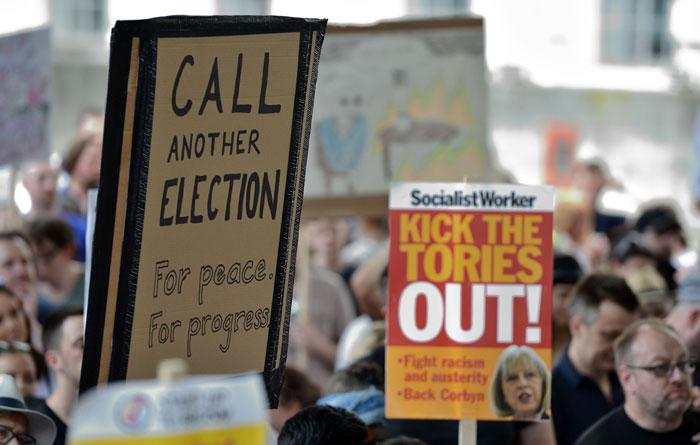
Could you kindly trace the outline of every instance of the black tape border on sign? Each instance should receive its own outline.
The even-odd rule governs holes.
[[[86,332],[80,386],[81,393],[97,384],[99,378],[101,355],[112,251],[119,175],[120,169],[127,90],[130,67],[132,35],[116,29],[112,32],[110,64],[113,69],[109,72],[108,85],[109,91],[117,92],[107,97],[99,190],[91,264],[91,276],[88,294],[88,312],[86,316]]]
[[[126,218],[115,319],[122,322],[115,323],[109,376],[109,380],[124,380],[127,374],[139,263],[148,173],[157,59],[157,39],[164,37],[195,37],[295,32],[300,33],[300,49],[293,119],[300,124],[293,126],[290,144],[290,150],[298,143],[302,144],[299,155],[305,163],[309,137],[311,113],[307,113],[307,126],[303,141],[301,132],[305,110],[303,104],[306,97],[308,64],[317,61],[326,21],[271,16],[263,17],[189,17],[175,16],[142,21],[116,22],[115,34],[141,37],[138,89],[136,97],[136,116],[143,117],[134,121],[134,128]],[[295,223],[291,234],[289,225],[292,215],[298,158],[291,151],[288,165],[294,177],[288,181],[284,199],[280,249],[278,253],[277,275],[274,290],[264,375],[271,406],[277,407],[277,400],[283,377],[286,353],[282,354],[278,367],[274,369],[278,346],[286,348],[286,334],[282,345],[278,345],[279,329],[288,324],[291,300],[287,308],[281,307],[286,271],[288,266],[290,292],[293,285],[294,264],[286,265],[288,236],[297,237],[303,193],[303,177],[301,178]],[[317,46],[311,48],[313,31],[317,32]],[[318,67],[314,64],[309,75],[315,76]],[[283,309],[285,325],[280,324]],[[104,301],[101,315],[104,323]],[[126,88],[118,92],[124,95]],[[312,102],[313,90],[309,96]]]
[[[155,81],[155,65],[157,53],[157,41],[147,33],[140,36],[138,84],[135,107],[135,118],[133,131],[132,148],[124,234],[115,318],[109,380],[124,380],[126,377],[133,320],[140,256],[147,186],[154,101]]]
[[[292,158],[288,168],[298,172],[298,162],[302,163],[300,178],[295,178],[300,184],[293,228],[293,233],[285,235],[293,237],[292,252],[292,258],[296,258],[298,236],[301,216],[305,178],[305,172],[308,155],[308,145],[311,132],[311,122],[316,80],[318,72],[318,62],[324,35],[324,30],[317,32],[315,47],[310,46],[313,41],[313,32],[302,34],[300,41],[300,60],[302,55],[309,65],[311,69],[308,73],[311,78],[311,89],[308,93],[309,99],[304,109],[295,109],[295,115],[299,112],[306,116],[306,120],[293,130],[290,151],[298,137],[304,137],[299,142],[302,146],[298,157],[292,165]],[[270,408],[276,408],[279,402],[278,398],[284,379],[284,372],[288,346],[288,331],[283,333],[282,344],[277,344],[280,335],[268,339],[268,355],[265,368],[265,380],[270,400]],[[280,298],[277,305],[273,305],[271,319],[284,322],[282,326],[289,326],[290,321],[295,269],[294,261],[289,266],[288,297],[286,306],[282,307],[283,300]],[[309,78],[305,77],[304,84],[299,89],[295,98],[295,104],[303,103],[307,92],[306,88]],[[281,243],[278,258],[287,258],[287,243]],[[279,346],[283,349],[277,369],[273,369],[273,365]],[[289,207],[289,214],[285,211],[283,222],[287,222],[291,217],[293,208]],[[298,77],[303,75],[302,66],[300,62]],[[275,330],[279,333],[280,323],[276,323]],[[280,239],[285,236],[284,225]],[[300,135],[303,127],[304,134]]]

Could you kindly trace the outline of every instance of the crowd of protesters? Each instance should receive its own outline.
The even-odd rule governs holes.
[[[695,253],[688,246],[682,215],[673,201],[643,203],[634,215],[601,210],[600,196],[611,180],[602,161],[581,161],[576,170],[574,185],[579,192],[575,201],[560,200],[555,209],[552,307],[553,363],[550,393],[552,422],[520,422],[515,412],[511,413],[512,422],[477,422],[477,444],[522,444],[627,443],[696,443],[700,441],[700,416],[692,409],[700,405],[700,389],[690,389],[700,384],[700,372],[695,372],[695,359],[700,357],[700,272]],[[311,378],[303,386],[295,376],[296,389],[281,398],[288,421],[280,427],[279,417],[274,423],[281,444],[344,443],[458,444],[458,421],[385,419],[383,412],[384,345],[388,259],[387,228],[382,220],[341,220],[319,219],[306,224],[311,276],[335,274],[338,288],[346,284],[350,292],[339,291],[353,305],[355,318],[348,320],[347,302],[340,298],[326,298],[328,318],[312,307],[306,315],[292,318],[292,334],[301,328],[323,338],[329,349],[316,347],[304,335],[289,337],[293,347],[307,350],[307,361],[328,351],[335,350],[335,369],[329,356],[324,359],[325,375],[318,374],[308,363],[296,362]],[[321,286],[311,281],[311,293]],[[320,394],[313,403],[308,394]]]
[[[612,214],[599,209],[600,195],[610,179],[602,162],[581,162],[574,181],[580,197],[576,202],[559,202],[554,212],[555,246],[552,295],[552,345],[551,406],[551,422],[520,421],[516,412],[506,414],[512,422],[478,421],[478,444],[540,444],[611,443],[621,430],[633,438],[655,433],[665,444],[700,433],[700,426],[690,407],[700,403],[700,388],[695,394],[690,387],[700,385],[700,373],[694,372],[694,359],[700,356],[700,269],[686,241],[683,220],[672,204],[649,203],[641,206],[635,215]],[[304,221],[300,234],[287,366],[278,409],[269,411],[270,443],[291,444],[456,444],[459,430],[458,421],[387,419],[384,412],[385,324],[389,258],[387,221],[384,217],[339,219],[323,218]],[[64,160],[62,174],[49,161],[32,161],[23,167],[21,180],[33,203],[24,217],[22,230],[0,232],[0,374],[12,375],[17,389],[7,389],[21,393],[28,408],[53,421],[56,443],[64,443],[72,409],[77,399],[82,358],[87,192],[98,185],[101,142],[99,116],[88,115]],[[69,178],[66,187],[58,188],[60,173]],[[10,384],[0,378],[0,392]]]

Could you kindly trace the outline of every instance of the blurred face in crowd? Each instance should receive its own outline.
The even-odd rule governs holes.
[[[661,258],[669,259],[675,246],[680,242],[680,235],[678,231],[674,230],[662,230],[650,226],[646,228],[642,234],[642,239],[646,247]]]
[[[612,264],[612,272],[623,278],[627,278],[631,274],[641,269],[649,267],[656,268],[656,260],[647,256],[641,255],[632,255],[626,259],[623,263],[616,263]]]
[[[596,321],[588,325],[578,316],[572,317],[570,324],[572,336],[575,338],[582,357],[588,367],[600,371],[612,371],[615,367],[613,345],[614,340],[620,335],[625,328],[635,320],[636,316],[619,305],[606,299],[599,307],[599,315]]]
[[[85,189],[97,188],[99,181],[102,143],[102,137],[99,135],[95,135],[90,140],[85,147],[79,157],[71,174],[72,180],[76,180],[82,184]]]
[[[561,327],[565,327],[568,326],[569,316],[569,312],[568,308],[569,304],[575,284],[567,283],[558,283],[553,285],[552,296],[552,310],[553,320],[555,324]]]
[[[36,274],[34,266],[32,262],[32,254],[26,242],[20,238],[0,239],[0,276],[4,281],[6,286],[19,295],[27,295],[31,292],[36,281]]]
[[[665,333],[652,329],[641,329],[635,339],[629,354],[619,371],[626,398],[636,404],[649,416],[667,422],[678,420],[689,407],[691,402],[691,374],[687,374],[676,365],[667,372],[662,367],[688,360],[688,355],[682,344],[676,339]],[[631,369],[630,366],[656,367],[660,365],[660,369]]]
[[[322,218],[309,222],[307,227],[309,239],[309,244],[313,252],[317,252],[325,254],[331,254],[336,252],[338,248],[336,238],[336,230],[332,219],[328,218]]]
[[[605,178],[602,172],[597,168],[585,166],[581,166],[577,172],[575,181],[577,186],[582,192],[584,196],[584,200],[593,204],[605,184]]]
[[[80,380],[81,369],[83,353],[83,317],[82,315],[68,317],[64,322],[61,329],[62,334],[60,344],[60,350],[58,356],[60,361],[61,371],[77,386]]]
[[[30,395],[34,396],[36,393],[36,387],[37,373],[36,366],[31,356],[26,352],[21,352],[8,352],[0,354],[0,374],[8,374],[13,377],[18,388],[23,395]]]
[[[0,292],[0,340],[7,341],[29,342],[28,324],[26,316],[21,307],[19,300],[13,296],[4,292]]]
[[[12,444],[10,445],[21,444],[16,437],[10,442],[4,442],[12,436],[12,433],[17,434],[27,434],[27,418],[22,413],[7,411],[0,411],[0,442]]]
[[[541,405],[542,399],[543,378],[534,367],[529,366],[521,360],[510,369],[503,373],[502,382],[502,387],[506,402],[513,411],[514,418],[531,418],[537,415]]]
[[[46,238],[33,243],[36,260],[37,274],[39,279],[43,281],[48,281],[55,282],[64,274],[71,263],[74,253],[74,247],[68,247],[60,248],[54,243]]]
[[[23,184],[27,190],[31,198],[32,210],[50,211],[54,204],[56,198],[58,173],[50,164],[48,161],[38,161],[28,166],[23,175]]]

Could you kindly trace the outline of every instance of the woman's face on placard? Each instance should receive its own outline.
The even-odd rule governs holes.
[[[533,418],[537,416],[541,405],[542,397],[543,381],[542,377],[535,368],[520,361],[504,372],[502,380],[502,387],[506,402],[514,412],[514,418]]]

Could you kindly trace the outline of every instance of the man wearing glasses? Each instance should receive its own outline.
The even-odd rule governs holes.
[[[56,435],[56,426],[50,418],[40,413],[27,408],[12,376],[5,374],[0,374],[0,444],[21,445],[48,445],[52,444]]]
[[[590,428],[575,444],[579,445],[598,444],[602,445],[627,443],[642,444],[690,444],[700,429],[700,413],[689,409],[691,402],[691,376],[695,368],[680,337],[669,325],[658,319],[644,319],[631,324],[615,341],[615,363],[625,397],[625,403],[608,414]]]

